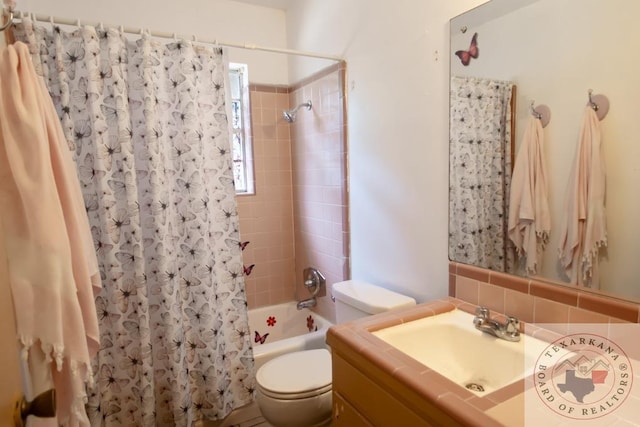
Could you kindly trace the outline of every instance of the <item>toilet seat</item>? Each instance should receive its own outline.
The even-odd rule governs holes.
[[[315,396],[332,391],[331,354],[325,349],[315,349],[290,353],[277,357],[264,364],[257,372],[256,377],[259,390],[266,396],[282,400],[296,400]]]

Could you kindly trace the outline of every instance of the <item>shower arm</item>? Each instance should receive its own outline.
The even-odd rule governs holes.
[[[297,111],[302,107],[306,107],[308,111],[312,109],[312,104],[311,100],[308,100],[308,101],[299,105],[293,109],[287,111],[283,111],[282,116],[283,114],[283,116],[287,122],[292,123],[295,121]]]
[[[302,103],[297,106],[292,110],[289,110],[290,115],[291,114],[295,114],[301,107],[305,107],[308,109],[306,110],[311,110],[312,106],[312,103],[310,99],[308,102]]]

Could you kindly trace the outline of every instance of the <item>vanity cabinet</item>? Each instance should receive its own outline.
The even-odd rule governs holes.
[[[334,352],[332,356],[333,372],[333,427],[361,427],[384,426],[399,426],[428,427],[437,425],[429,422],[412,410],[393,395],[393,390],[382,384],[376,383],[375,379],[364,373]]]

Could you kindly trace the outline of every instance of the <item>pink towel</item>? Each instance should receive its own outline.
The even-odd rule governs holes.
[[[515,163],[511,184],[509,208],[508,229],[508,236],[515,246],[518,254],[521,258],[526,258],[524,265],[527,274],[535,276],[540,266],[542,253],[547,242],[551,226],[548,202],[548,193],[544,155],[544,137],[543,130],[540,120],[532,116],[529,120]]]
[[[561,225],[559,251],[560,262],[571,283],[598,288],[599,284],[598,265],[598,253],[601,246],[607,246],[607,239],[605,205],[605,184],[606,176],[599,118],[591,107],[586,106],[576,154],[567,189],[564,208],[564,217]]]
[[[27,357],[30,346],[39,343],[53,369],[53,379],[57,394],[57,414],[59,422],[68,425],[89,425],[84,406],[86,398],[85,383],[92,381],[90,361],[99,348],[99,337],[94,295],[100,288],[100,279],[88,223],[77,177],[58,118],[43,81],[35,72],[27,46],[20,42],[0,50],[0,202],[2,207],[0,216],[5,234],[4,244],[7,253],[10,284],[14,303],[18,336],[23,346],[23,357]]]

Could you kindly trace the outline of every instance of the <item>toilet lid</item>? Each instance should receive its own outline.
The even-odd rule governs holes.
[[[259,387],[270,395],[306,395],[310,392],[320,392],[331,388],[332,375],[331,370],[331,354],[325,349],[316,349],[289,353],[275,358],[264,364],[257,372],[256,379]]]

